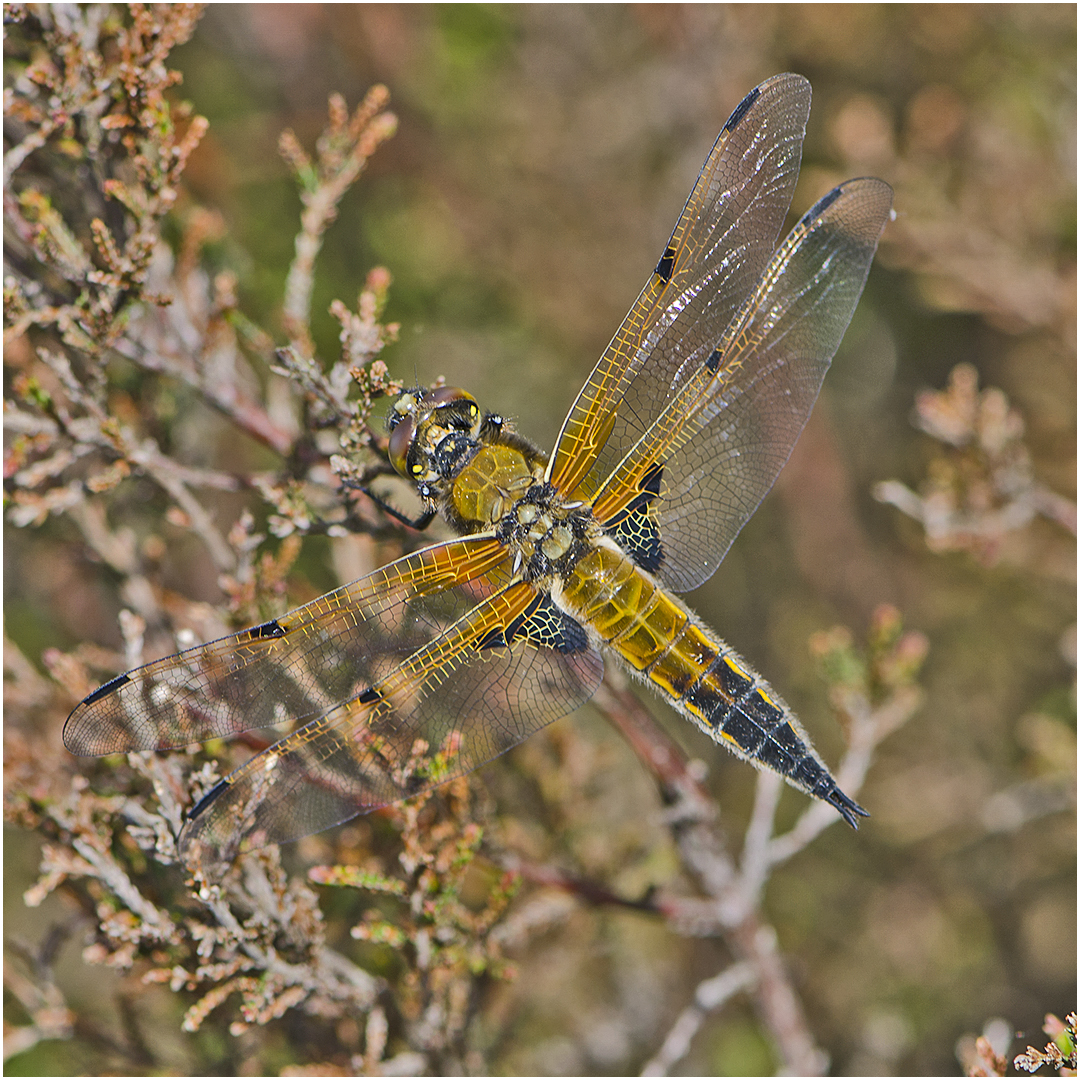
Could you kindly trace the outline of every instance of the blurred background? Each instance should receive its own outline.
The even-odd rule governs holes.
[[[688,602],[785,695],[830,763],[844,746],[807,644],[813,633],[843,623],[861,639],[878,604],[891,603],[930,641],[921,711],[881,747],[860,801],[872,814],[857,836],[837,826],[773,876],[764,901],[815,1034],[837,1073],[947,1074],[957,1071],[956,1042],[997,1015],[1040,1046],[1043,1015],[1075,1009],[1075,541],[1067,529],[1042,518],[989,544],[930,551],[921,526],[871,494],[890,478],[917,490],[946,451],[912,423],[917,393],[945,388],[957,363],[973,364],[981,387],[999,387],[1023,421],[1034,478],[1049,491],[1075,499],[1076,14],[1074,6],[435,6],[210,5],[194,37],[169,60],[185,74],[180,92],[212,126],[185,174],[192,197],[224,214],[229,232],[214,256],[240,274],[241,306],[264,326],[275,326],[301,206],[276,146],[286,126],[308,147],[325,124],[327,95],[337,90],[354,106],[374,82],[387,84],[400,129],[376,154],[328,234],[316,277],[314,333],[321,356],[338,355],[332,298],[352,304],[370,268],[382,264],[393,276],[386,317],[401,324],[400,341],[382,355],[396,378],[427,383],[442,374],[549,448],[572,398],[653,268],[709,148],[732,108],[763,78],[789,69],[809,77],[815,93],[792,220],[841,179],[877,174],[895,187],[897,220],[887,229],[859,308],[793,459],[718,571]],[[486,1001],[492,1071],[543,1074],[619,1073],[641,1069],[699,981],[725,965],[718,944],[677,936],[649,915],[580,906],[515,958],[522,975]],[[554,728],[567,785],[578,787],[572,826],[546,837],[530,822],[500,825],[527,850],[628,895],[679,884],[655,793],[631,752],[588,708]],[[9,631],[28,655],[83,639],[118,642],[114,608],[90,589],[63,539],[21,532],[8,538],[4,586]],[[736,1001],[706,1023],[679,1069],[692,1073],[757,1074],[777,1067],[749,1008]],[[646,703],[691,755],[705,761],[733,843],[748,821],[755,777],[652,698]],[[547,752],[541,740],[477,775],[497,806],[518,771]],[[7,906],[9,926],[35,933],[18,896],[36,865],[33,847],[16,840],[9,866],[24,873]],[[318,590],[335,584],[350,556],[323,545],[303,568]],[[71,1000],[92,1009],[99,970],[82,969],[74,946],[67,966]],[[196,416],[174,436],[196,462],[215,453]],[[788,792],[781,815],[794,821],[802,797]],[[209,570],[203,598],[216,600]]]

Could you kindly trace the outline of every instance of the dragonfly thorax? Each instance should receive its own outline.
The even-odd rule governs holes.
[[[551,484],[540,482],[531,485],[520,499],[511,506],[498,522],[495,535],[512,553],[515,573],[520,570],[526,581],[548,588],[554,578],[566,576],[581,558],[597,544],[601,531],[589,507],[579,502],[568,502]]]

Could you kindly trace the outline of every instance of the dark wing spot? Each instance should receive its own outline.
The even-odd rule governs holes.
[[[507,628],[506,637],[511,643],[517,640],[527,640],[535,645],[553,649],[561,653],[577,653],[586,651],[589,646],[588,636],[580,623],[557,606],[548,594],[537,596],[527,610]]]
[[[724,126],[723,131],[728,132],[734,130],[743,119],[749,110],[760,95],[760,87],[758,87],[748,93],[733,112]]]
[[[221,780],[194,806],[187,816],[188,821],[192,821],[203,813],[208,807],[213,802],[218,798],[229,785],[228,780]]]
[[[800,226],[808,224],[815,218],[823,213],[842,193],[842,185],[833,189],[825,195],[813,206],[807,211],[800,222]]]
[[[272,620],[247,630],[246,635],[249,640],[270,639],[276,639],[286,637],[286,630],[279,624],[277,620]]]
[[[657,265],[655,271],[656,274],[665,281],[669,281],[673,272],[675,258],[677,253],[675,248],[669,245]]]
[[[604,529],[631,557],[639,567],[653,574],[659,569],[664,559],[661,537],[656,521],[648,512],[649,505],[659,495],[664,466],[655,462],[639,484],[638,494],[617,514],[603,524]]]
[[[126,674],[116,677],[100,687],[83,700],[82,705],[87,706],[96,702],[109,695],[121,686],[131,682],[130,677]]]

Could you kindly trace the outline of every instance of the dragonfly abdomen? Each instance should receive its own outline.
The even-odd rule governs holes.
[[[660,691],[686,717],[737,756],[782,775],[792,785],[835,806],[851,825],[857,826],[856,815],[866,813],[840,790],[794,715],[765,682],[681,603],[626,557],[608,546],[598,546],[583,557],[566,577],[560,600],[585,622],[638,673]]]
[[[857,815],[866,816],[866,811],[844,794],[813,748],[809,738],[788,706],[779,699],[765,681],[743,662],[733,651],[694,620],[672,647],[670,653],[645,673],[652,683],[666,692],[677,709],[713,738],[740,757],[783,776],[790,784],[834,806],[851,826],[857,828]],[[712,658],[699,678],[680,695],[670,676],[687,654],[700,664],[712,652]]]

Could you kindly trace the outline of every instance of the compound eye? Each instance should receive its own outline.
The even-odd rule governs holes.
[[[414,440],[416,432],[416,419],[411,416],[404,416],[396,425],[390,435],[388,447],[388,456],[391,464],[399,474],[409,479],[414,479],[408,464],[408,454]]]
[[[429,407],[436,408],[460,401],[470,402],[475,406],[476,402],[474,397],[466,391],[458,387],[443,386],[429,392],[425,397],[424,404]]]
[[[424,402],[425,406],[434,410],[447,417],[446,424],[460,430],[474,427],[480,418],[480,410],[474,397],[466,391],[455,387],[441,387],[429,393]]]

